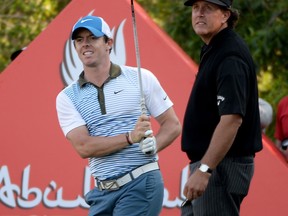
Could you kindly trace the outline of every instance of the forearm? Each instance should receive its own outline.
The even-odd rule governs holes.
[[[238,130],[242,122],[242,120],[240,116],[230,115],[229,116],[225,116],[221,117],[221,119],[215,130],[213,135],[208,149],[203,157],[201,161],[201,163],[207,164],[211,169],[214,169],[223,159],[231,147],[236,136]]]
[[[117,152],[130,145],[127,140],[125,134],[119,134],[119,135],[111,137],[91,137],[90,135],[90,139],[86,141],[86,147],[87,153],[86,157],[100,157],[108,155]]]
[[[86,128],[87,127],[80,127],[78,128],[73,130],[67,134],[67,138],[71,143],[76,151],[82,158],[97,157],[105,156],[118,151],[128,146],[129,144],[127,141],[125,134],[120,134],[112,137],[90,136]]]
[[[174,127],[169,128],[165,129],[164,128],[159,130],[159,134],[158,132],[156,136],[157,144],[157,152],[159,152],[166,148],[168,146],[173,143],[173,142],[179,135],[181,131],[181,128],[176,126]]]
[[[82,158],[96,157],[100,157],[114,153],[123,149],[130,145],[127,139],[126,134],[128,132],[114,136],[110,137],[92,136],[90,135],[86,126],[81,126],[70,131],[67,135],[67,139],[70,141],[77,152]],[[134,128],[130,133],[130,140],[132,144],[140,142],[143,137],[145,136],[145,132],[151,128],[150,118],[145,115],[141,115],[138,119]]]
[[[180,134],[182,129],[181,125],[172,108],[170,108],[172,109],[165,112],[166,116],[161,116],[160,118],[156,118],[160,125],[160,128],[158,132],[155,136],[157,141],[157,152],[159,152],[171,144]]]

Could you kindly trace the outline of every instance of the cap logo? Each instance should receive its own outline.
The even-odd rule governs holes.
[[[83,23],[87,21],[91,20],[93,19],[83,19],[85,20],[81,20],[80,23]]]

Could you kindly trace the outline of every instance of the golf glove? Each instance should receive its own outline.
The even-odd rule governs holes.
[[[151,130],[149,130],[145,132],[145,134],[146,138],[142,139],[139,144],[140,149],[144,154],[148,154],[150,155],[155,154],[157,150],[157,146],[156,139],[154,136],[150,137],[149,136],[154,132]]]

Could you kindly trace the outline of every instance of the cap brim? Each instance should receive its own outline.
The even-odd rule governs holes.
[[[212,3],[220,6],[227,7],[229,6],[224,3],[218,0],[204,0],[204,1]],[[191,6],[198,0],[189,0],[185,2],[184,5],[187,6]]]
[[[90,31],[95,37],[100,37],[105,36],[103,35],[105,34],[100,31],[96,29],[89,26],[83,26],[76,28],[73,32],[71,38],[72,36],[72,40],[75,40],[80,29],[86,29]]]
[[[184,5],[187,6],[192,6],[195,1],[196,0],[189,0],[185,2]]]

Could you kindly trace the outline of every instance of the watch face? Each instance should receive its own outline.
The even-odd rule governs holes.
[[[208,165],[204,164],[200,164],[199,169],[202,173],[203,172],[212,173],[212,171],[209,167]]]
[[[203,164],[201,164],[199,168],[201,170],[199,171],[206,172],[207,172],[209,168],[207,165]]]

